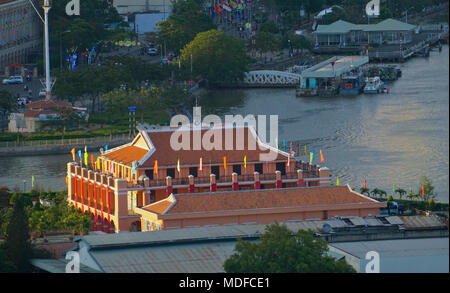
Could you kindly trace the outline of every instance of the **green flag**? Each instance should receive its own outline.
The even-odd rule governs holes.
[[[32,190],[34,188],[34,184],[35,178],[36,177],[32,176],[32,180],[31,184]]]
[[[312,164],[313,158],[313,154],[314,153],[310,152],[310,164]]]

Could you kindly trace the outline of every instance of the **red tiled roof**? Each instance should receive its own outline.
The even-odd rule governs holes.
[[[133,161],[138,161],[142,159],[148,152],[149,151],[142,148],[134,146],[125,146],[127,147],[120,148],[114,151],[107,154],[104,154],[103,157],[107,157],[106,158],[114,161],[123,163],[127,165],[131,165]]]
[[[24,116],[24,117],[29,118],[40,118],[38,117],[42,114],[61,114],[61,112],[60,111],[44,110],[27,110],[23,112]]]
[[[165,212],[173,203],[173,202],[171,199],[171,197],[167,197],[167,198],[157,202],[145,207],[143,207],[144,210],[159,214],[161,214]]]
[[[181,165],[194,165],[198,164],[201,156],[204,165],[213,164],[219,164],[223,163],[223,157],[227,157],[227,162],[243,162],[244,156],[246,156],[247,162],[253,162],[260,161],[260,154],[268,154],[274,150],[260,150],[258,145],[254,137],[250,132],[248,128],[243,128],[243,147],[238,147],[236,143],[236,138],[238,135],[235,129],[214,129],[216,130],[203,129],[201,137],[208,131],[217,135],[222,141],[221,146],[222,150],[207,150],[201,147],[201,150],[193,150],[193,132],[189,130],[190,136],[191,150],[180,150],[176,151],[172,149],[170,141],[171,137],[174,132],[173,128],[165,131],[151,131],[147,133],[155,149],[154,153],[147,159],[141,167],[153,167],[156,159],[158,162],[158,166],[175,166],[179,158]],[[143,158],[145,154],[138,158],[134,153],[135,147],[128,146],[109,153],[103,156],[109,158],[114,154],[120,162],[133,162],[127,157],[134,157],[136,161]],[[225,150],[225,138],[227,134],[233,136],[233,150]],[[279,153],[274,157],[278,160],[286,160],[286,156]],[[250,149],[252,146],[253,150]]]
[[[151,205],[145,207],[146,210],[154,213],[161,214],[166,210],[166,215],[177,214],[228,211],[275,208],[309,206],[320,205],[353,204],[377,202],[368,198],[352,192],[348,186],[335,186],[331,187],[294,188],[280,189],[219,192],[209,193],[174,195],[176,199],[176,203],[169,209],[163,210],[164,205],[155,205],[154,210]]]
[[[42,110],[49,109],[72,109],[72,107],[71,103],[61,102],[62,101],[45,100],[41,100],[39,101],[33,102],[26,105],[26,108],[33,110],[34,109]]]

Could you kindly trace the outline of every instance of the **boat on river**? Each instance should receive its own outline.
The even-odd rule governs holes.
[[[362,71],[355,69],[354,69],[343,76],[340,83],[339,94],[344,95],[357,95],[361,93],[362,92],[365,85],[365,79]]]
[[[370,77],[366,78],[366,83],[364,88],[364,92],[365,94],[380,93],[382,89],[382,83],[381,79],[377,76],[373,77]]]

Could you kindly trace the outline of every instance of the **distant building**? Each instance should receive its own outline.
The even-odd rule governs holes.
[[[298,161],[287,153],[262,142],[252,127],[234,127],[222,125],[205,125],[193,132],[192,125],[186,128],[164,127],[153,129],[141,129],[138,135],[129,143],[102,153],[99,164],[95,169],[75,162],[67,163],[68,203],[90,214],[94,223],[94,229],[109,232],[162,230],[192,226],[221,225],[239,223],[269,223],[277,221],[317,218],[324,219],[335,216],[361,216],[376,215],[387,204],[378,202],[352,191],[347,187],[331,186],[330,172],[328,168]],[[171,138],[175,133],[194,141],[194,132],[203,137],[207,135],[223,144],[231,137],[233,143],[232,147],[207,150],[200,146],[198,150],[172,149]],[[272,155],[273,161],[261,161],[261,154]],[[238,140],[243,142],[238,148]]]
[[[354,24],[341,20],[335,22],[329,25],[319,25],[314,33],[316,46],[317,47],[337,47],[342,48],[358,46],[362,47],[367,44],[405,44],[411,42],[416,26],[393,19],[387,19],[375,24]]]
[[[65,111],[75,111],[80,113],[84,112],[73,108],[71,103],[54,101],[50,100],[43,100],[30,103],[25,106],[26,110],[21,113],[12,113],[10,116],[10,121],[8,127],[8,132],[15,132],[32,133],[37,131],[39,127],[39,121],[45,121],[55,119],[59,119]]]
[[[128,15],[134,13],[150,12],[170,14],[172,10],[172,0],[113,0],[113,5],[117,10],[120,15]]]
[[[31,5],[29,0],[0,0],[0,75],[2,75],[2,71],[5,75],[24,74],[24,64],[30,62],[29,57],[34,54],[41,51],[43,38],[42,33],[42,23],[36,12]],[[19,72],[12,72],[18,68]]]
[[[370,259],[366,259],[367,253],[371,251],[377,252],[379,256],[379,273],[449,273],[449,237],[441,238],[403,239],[387,240],[367,241],[332,243],[328,244],[331,251],[345,256],[345,260],[354,267],[357,272],[362,273],[366,273],[366,267]]]

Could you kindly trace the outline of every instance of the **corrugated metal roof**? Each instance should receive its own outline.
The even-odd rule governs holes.
[[[442,223],[436,218],[432,216],[399,216],[400,220],[404,223],[403,227],[408,229],[421,228],[443,227],[446,226]]]
[[[402,225],[403,223],[403,221],[397,216],[388,216],[390,217],[385,217],[386,221],[387,221],[391,224],[398,225]]]
[[[65,273],[66,271],[66,265],[68,264],[69,260],[63,259],[31,259],[31,264],[36,267],[47,272],[52,273]],[[80,264],[80,273],[102,273],[83,264]]]
[[[389,240],[369,241],[347,242],[330,243],[329,246],[331,246],[355,256],[361,259],[365,258],[367,252],[371,251],[375,251],[379,253],[380,257],[395,257],[418,256],[445,255],[449,256],[449,238],[425,238],[423,239],[403,239]]]

